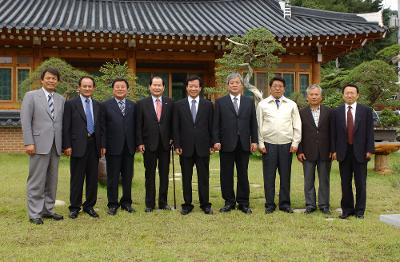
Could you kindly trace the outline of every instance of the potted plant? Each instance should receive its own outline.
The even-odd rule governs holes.
[[[396,127],[399,126],[400,122],[400,115],[396,115],[394,111],[386,109],[384,109],[384,110],[380,112],[377,123],[377,125],[374,129],[374,133],[375,141],[388,141],[392,142],[396,141]]]

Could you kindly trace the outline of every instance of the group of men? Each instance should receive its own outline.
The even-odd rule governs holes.
[[[332,110],[322,105],[322,90],[317,84],[307,88],[307,99],[309,106],[299,111],[296,103],[284,96],[285,80],[275,76],[269,83],[269,96],[261,101],[256,108],[253,99],[243,95],[243,79],[239,73],[230,73],[226,82],[229,94],[216,100],[215,105],[200,96],[204,84],[198,76],[190,76],[186,82],[187,97],[175,102],[163,95],[165,87],[162,77],[154,76],[149,81],[150,96],[135,103],[127,98],[129,83],[124,79],[115,79],[112,84],[113,98],[101,103],[93,99],[95,80],[89,76],[82,77],[78,84],[78,96],[67,101],[55,92],[60,76],[55,68],[47,68],[41,75],[42,88],[26,93],[21,110],[21,119],[26,153],[30,156],[29,174],[27,184],[28,212],[31,223],[43,225],[43,217],[61,221],[64,217],[54,212],[58,173],[58,163],[61,152],[70,157],[70,218],[77,218],[81,209],[92,217],[100,217],[94,209],[97,198],[98,158],[106,156],[107,178],[108,215],[116,215],[118,207],[130,213],[134,212],[131,193],[135,151],[143,154],[145,173],[145,212],[152,212],[156,207],[156,169],[159,174],[158,209],[169,210],[168,193],[170,154],[172,148],[179,157],[182,173],[183,201],[181,215],[192,213],[192,178],[194,164],[197,171],[200,209],[206,214],[213,214],[209,196],[209,171],[210,153],[219,150],[221,192],[225,203],[219,212],[228,212],[237,208],[245,214],[252,213],[249,202],[250,190],[248,175],[249,156],[258,150],[262,153],[265,199],[265,214],[275,212],[275,188],[276,170],[280,175],[279,209],[292,214],[290,198],[290,185],[292,156],[295,152],[304,169],[306,214],[316,211],[315,171],[318,167],[319,186],[318,195],[318,208],[324,213],[329,214],[329,174],[332,160],[338,159],[342,185],[342,219],[353,215],[363,219],[365,209],[367,164],[374,147],[371,109],[356,103],[359,96],[357,85],[346,85],[343,89],[344,105]],[[356,187],[356,201],[355,205],[352,189],[353,173]],[[122,183],[122,197],[118,199],[118,184]],[[237,174],[236,195],[234,188],[234,166]],[[84,183],[86,196],[84,204],[82,198]]]

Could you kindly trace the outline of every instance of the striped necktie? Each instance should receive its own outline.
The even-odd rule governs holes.
[[[90,101],[87,97],[85,100],[85,111],[87,122],[87,130],[90,135],[92,135],[93,134],[95,130],[94,129],[94,121],[92,115],[92,109],[90,103]]]
[[[48,96],[48,100],[49,110],[52,118],[54,121],[54,105],[53,96],[54,95],[50,94]]]
[[[122,100],[118,102],[119,106],[120,109],[123,116],[125,116],[125,105],[123,101]]]

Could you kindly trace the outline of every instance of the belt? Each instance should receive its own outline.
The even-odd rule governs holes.
[[[91,134],[87,133],[87,138],[89,139],[90,138],[94,138],[95,136],[95,134],[93,133]]]

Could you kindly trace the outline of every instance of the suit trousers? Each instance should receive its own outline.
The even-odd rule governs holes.
[[[97,200],[98,178],[98,165],[99,159],[96,150],[96,142],[94,138],[88,138],[87,145],[85,153],[83,157],[71,157],[70,164],[71,175],[70,180],[70,204],[69,208],[71,212],[72,211],[80,210],[80,207],[83,206],[83,209],[91,208],[95,205]],[[86,200],[82,206],[82,202],[83,184],[86,179],[86,186],[85,190],[86,196]]]
[[[221,186],[222,196],[225,201],[225,205],[235,205],[236,201],[240,205],[245,207],[249,207],[249,200],[250,190],[248,177],[248,173],[249,151],[244,151],[241,146],[239,138],[235,150],[232,152],[224,152],[220,151],[220,182]],[[236,164],[237,178],[237,188],[236,197],[235,199],[234,184],[234,164]]]
[[[209,202],[209,164],[210,158],[209,156],[203,157],[198,156],[195,151],[192,157],[188,157],[180,156],[180,163],[182,171],[182,179],[183,193],[184,203],[181,208],[193,209],[192,200],[192,182],[193,166],[196,165],[198,180],[198,192],[199,196],[200,208],[204,209],[211,206]]]
[[[315,161],[310,161],[306,160],[303,162],[304,180],[304,190],[306,207],[316,208],[316,201],[315,178],[315,172],[317,167],[318,173],[319,186],[318,191],[318,207],[321,209],[330,207],[330,177],[331,161],[325,161],[321,160]]]
[[[28,214],[30,218],[39,218],[43,215],[48,215],[53,213],[53,208],[55,203],[58,178],[58,171],[59,157],[56,151],[55,145],[54,143],[49,154],[37,154],[30,156],[29,167],[29,174],[27,180],[27,196]]]
[[[107,187],[108,207],[114,207],[132,205],[132,200],[131,191],[134,172],[133,164],[134,160],[134,155],[135,154],[131,155],[125,143],[123,151],[120,155],[110,155],[106,154],[107,168]],[[122,196],[118,204],[118,191],[119,179],[121,175],[122,192]]]
[[[290,197],[291,166],[292,162],[292,154],[290,151],[291,143],[285,144],[274,144],[264,143],[267,150],[267,153],[262,156],[263,162],[263,169],[264,185],[265,197],[266,201],[265,206],[267,208],[277,208],[274,201],[275,193],[275,187],[276,171],[278,170],[280,178],[279,205],[280,209],[286,208],[291,206]]]
[[[342,196],[341,205],[342,210],[343,214],[349,214],[364,215],[365,210],[366,206],[366,190],[367,168],[367,162],[361,163],[358,162],[354,155],[353,149],[353,145],[347,145],[347,150],[345,158],[343,161],[339,162],[339,168],[341,179]],[[354,177],[356,192],[356,202],[354,206],[354,199],[352,187],[352,183],[353,173]]]
[[[168,188],[169,178],[168,179],[169,174],[170,152],[169,150],[164,150],[160,142],[157,151],[151,151],[146,149],[143,156],[144,157],[145,175],[145,184],[146,192],[145,201],[146,207],[155,209],[155,198],[156,194],[155,187],[155,178],[157,163],[158,161],[159,181],[159,193],[158,204],[160,208],[164,207],[167,203]]]

